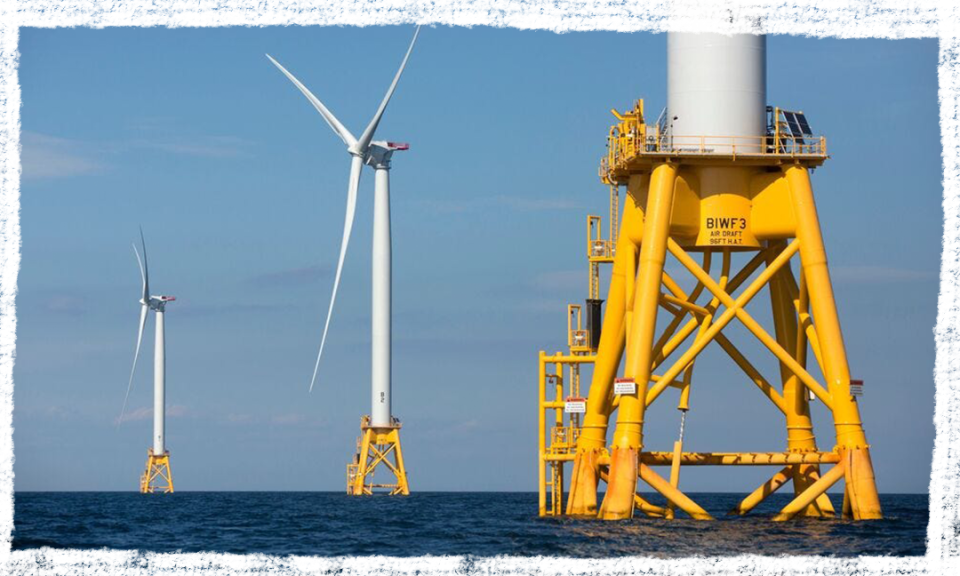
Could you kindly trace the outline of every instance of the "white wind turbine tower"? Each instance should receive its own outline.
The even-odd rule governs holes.
[[[154,360],[154,429],[152,446],[148,451],[148,458],[145,471],[140,479],[140,493],[166,492],[173,493],[173,482],[169,464],[169,453],[165,448],[164,436],[165,432],[165,344],[164,321],[165,307],[167,303],[175,300],[174,296],[161,295],[157,296],[150,295],[149,286],[149,276],[145,244],[142,229],[140,231],[143,256],[142,261],[134,243],[133,248],[140,268],[142,283],[141,306],[138,335],[133,364],[120,418],[117,424],[122,423],[137,364],[145,326],[149,309],[153,310],[156,318]]]
[[[270,60],[306,97],[346,146],[351,162],[343,237],[330,303],[310,388],[315,383],[327,336],[354,219],[359,182],[363,164],[371,165],[375,171],[374,209],[372,255],[372,415],[361,420],[362,433],[353,463],[348,466],[348,493],[356,495],[372,493],[374,488],[386,488],[393,494],[409,494],[399,439],[399,422],[391,416],[391,251],[389,173],[393,151],[409,149],[407,144],[373,140],[376,129],[400,79],[421,30],[418,26],[394,79],[373,118],[358,139],[296,78],[268,54]],[[373,471],[392,451],[394,455],[394,465],[387,464],[398,480],[395,484],[372,484]]]

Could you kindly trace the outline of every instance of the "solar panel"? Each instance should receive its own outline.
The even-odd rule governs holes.
[[[789,123],[792,118],[792,113],[785,111],[780,111],[783,116],[784,120],[788,123],[788,127],[789,127]]]
[[[787,123],[790,131],[795,143],[802,145],[804,141],[802,137],[803,133],[799,124],[796,116],[794,112],[782,111]]]
[[[794,113],[785,111],[784,114],[786,120],[792,136],[796,137],[800,137],[803,135],[799,124]]]
[[[804,135],[812,136],[813,133],[806,119],[804,114],[800,113],[796,113],[795,116],[797,120]]]

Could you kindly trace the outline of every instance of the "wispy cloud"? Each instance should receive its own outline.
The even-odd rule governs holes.
[[[249,155],[254,142],[231,135],[215,135],[191,134],[172,128],[173,122],[148,122],[129,127],[138,133],[135,137],[102,142],[84,141],[27,131],[21,132],[21,154],[22,176],[24,180],[58,179],[103,173],[110,169],[111,159],[138,150],[145,150],[190,157],[214,159],[234,158]]]
[[[131,422],[147,420],[153,418],[153,409],[149,407],[142,407],[135,410],[128,412],[115,420],[116,423]],[[180,418],[188,415],[189,411],[187,407],[182,405],[171,405],[166,410],[166,416],[170,418]]]
[[[852,283],[898,283],[916,281],[930,281],[938,279],[938,273],[934,271],[915,270],[899,268],[866,265],[854,266],[835,265],[830,267],[831,278],[837,282]]]
[[[285,414],[273,416],[270,420],[272,424],[279,425],[294,425],[302,423],[306,420],[306,416],[298,413],[291,413],[289,414]]]
[[[452,432],[468,432],[477,429],[479,425],[479,421],[472,419],[455,424],[451,429]]]
[[[316,265],[270,272],[254,275],[248,279],[248,283],[259,286],[284,286],[310,284],[328,276],[330,272],[329,268]]]
[[[43,304],[44,309],[49,312],[73,316],[78,316],[87,312],[88,308],[86,299],[75,295],[65,294],[54,295],[46,299]]]
[[[152,138],[140,138],[130,141],[129,146],[180,155],[205,158],[228,158],[242,156],[248,153],[252,142],[232,136],[207,136],[199,135],[188,139],[178,136],[159,136]]]
[[[195,303],[178,301],[177,312],[178,317],[187,318],[207,317],[228,314],[232,314],[264,312],[271,312],[281,310],[289,310],[296,307],[291,304],[277,304],[257,302],[226,303],[222,304],[214,303]]]
[[[190,129],[184,129],[177,118],[148,116],[135,119],[128,123],[126,128],[136,136],[126,144],[127,146],[179,155],[203,158],[230,158],[247,155],[254,143],[249,140],[230,135],[216,135],[191,133]]]
[[[321,427],[325,424],[322,419],[312,418],[308,418],[306,414],[293,412],[295,413],[288,413],[268,415],[255,415],[244,413],[229,413],[225,418],[226,422],[230,424],[242,426],[253,426],[255,427],[267,425],[285,427],[298,427],[302,426],[311,427]]]
[[[555,271],[539,273],[532,279],[531,284],[532,288],[544,291],[558,291],[567,292],[571,290],[582,289],[587,286],[588,278],[587,270],[585,269]]]
[[[486,209],[507,209],[519,212],[530,212],[563,211],[580,209],[584,206],[575,200],[564,198],[532,198],[509,195],[498,195],[487,197],[476,197],[457,200],[428,200],[423,202],[431,209],[440,213],[460,213]]]
[[[78,141],[46,135],[24,130],[21,134],[21,154],[22,176],[24,180],[35,180],[64,178],[99,173],[105,169],[105,165],[92,157],[90,146]]]
[[[529,212],[574,210],[583,208],[581,203],[570,199],[560,198],[529,198],[514,196],[501,195],[494,198],[494,204],[509,207],[519,211]]]

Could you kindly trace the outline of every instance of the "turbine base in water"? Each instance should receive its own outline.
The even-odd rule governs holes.
[[[357,442],[357,450],[352,462],[347,467],[347,493],[356,496],[373,494],[379,492],[395,495],[409,495],[409,490],[399,437],[400,421],[394,418],[390,426],[370,426],[370,416],[364,416],[361,420],[361,434]],[[374,483],[374,473],[382,465],[397,479],[395,484]]]
[[[666,133],[667,125],[646,123],[641,99],[630,112],[615,112],[618,122],[608,133],[608,153],[601,163],[601,181],[612,188],[626,187],[623,207],[612,191],[610,213],[622,219],[604,240],[599,216],[587,216],[590,299],[599,298],[599,264],[612,264],[603,318],[592,318],[590,329],[602,327],[595,347],[590,332],[581,328],[578,305],[568,306],[567,351],[539,355],[539,515],[593,515],[612,521],[634,517],[637,511],[654,518],[675,518],[680,514],[707,521],[713,517],[681,490],[679,473],[688,466],[773,466],[774,471],[730,512],[744,516],[782,487],[792,482],[793,500],[771,519],[783,521],[798,517],[833,517],[838,514],[826,493],[834,484],[844,481],[843,517],[857,521],[883,518],[859,403],[864,384],[851,376],[809,173],[827,160],[826,138],[811,135],[802,113],[767,108],[767,132],[752,137],[760,146],[741,146],[751,138]],[[784,418],[783,452],[693,452],[684,450],[685,418],[697,416],[690,401],[697,389],[727,377],[713,370],[708,378],[694,379],[694,365],[708,344],[716,344],[743,373],[732,378],[755,390]],[[663,408],[672,391],[681,426],[672,451],[651,451],[663,438],[645,438],[647,414]],[[811,403],[814,397],[832,422],[836,443],[832,450],[821,450],[814,432]],[[780,368],[775,380],[765,378],[753,359],[769,354]],[[735,414],[737,425],[753,424],[761,435],[770,436],[762,420],[746,409]],[[638,480],[661,495],[667,505],[658,507],[640,497]],[[565,464],[574,463],[565,510],[563,504]],[[744,328],[760,342],[760,347],[740,348]],[[580,388],[581,366],[593,367],[591,383]],[[685,270],[690,289],[674,278],[675,269]],[[770,307],[765,316],[754,316],[758,304]],[[669,469],[662,477],[654,467]]]
[[[145,470],[140,479],[140,492],[145,494],[148,493],[174,493],[174,488],[172,474],[170,468],[170,458],[169,451],[164,451],[163,455],[155,455],[152,449],[148,449],[148,457]]]

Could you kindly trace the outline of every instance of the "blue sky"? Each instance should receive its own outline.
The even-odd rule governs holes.
[[[168,443],[178,490],[342,490],[361,415],[369,412],[369,298],[372,171],[364,174],[353,238],[317,389],[306,393],[326,311],[342,228],[348,161],[342,145],[303,97],[263,56],[268,51],[303,81],[355,133],[362,131],[383,95],[412,33],[407,28],[23,29],[21,35],[23,180],[21,190],[22,257],[19,285],[14,425],[17,490],[134,490],[150,439],[152,323],[130,402],[131,420],[116,428],[135,343],[140,278],[130,244],[142,224],[147,239],[153,291],[178,296],[167,313]],[[426,27],[377,136],[411,143],[411,150],[395,155],[392,176],[394,259],[394,411],[403,421],[404,449],[413,490],[536,490],[536,353],[564,345],[565,303],[583,300],[586,283],[583,230],[586,213],[606,214],[606,190],[595,176],[614,108],[625,109],[642,96],[651,112],[665,104],[665,35],[545,32]],[[925,492],[928,484],[932,444],[934,328],[942,231],[941,174],[935,40],[825,40],[780,36],[768,38],[768,102],[805,111],[814,129],[827,135],[832,158],[813,178],[853,374],[868,383],[861,405],[881,492]],[[692,450],[781,450],[783,421],[719,354],[699,363],[685,447]],[[683,484],[691,490],[752,490],[765,470],[685,471]],[[649,448],[670,449],[679,422],[672,395],[650,415]],[[814,407],[821,447],[832,447],[833,433],[820,404]],[[775,362],[756,362],[769,379],[776,376]]]

